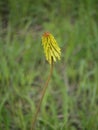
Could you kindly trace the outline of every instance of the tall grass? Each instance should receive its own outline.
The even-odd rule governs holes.
[[[17,129],[24,130],[30,129],[30,125],[32,118],[33,114],[35,113],[37,104],[40,98],[43,84],[46,79],[48,72],[49,67],[47,63],[43,54],[41,43],[41,36],[43,32],[47,30],[51,32],[56,38],[59,44],[62,49],[62,57],[58,64],[55,64],[55,68],[53,74],[53,76],[48,89],[42,105],[41,110],[36,127],[36,130],[93,130],[98,130],[98,64],[98,40],[97,7],[97,0],[75,1],[47,1],[43,0],[43,1],[38,0],[33,2],[29,0],[27,1],[20,0],[16,1],[8,0],[5,1],[0,1],[0,43],[0,130],[19,130]],[[7,25],[4,29],[2,26],[2,19],[4,15],[4,21],[7,17]],[[8,7],[8,13],[2,13],[2,8],[6,6],[6,2]]]
[[[97,0],[81,0],[83,1],[69,0],[71,1],[65,0],[67,1],[63,0],[59,1],[60,0],[54,1],[44,0],[40,1],[40,0],[35,1],[27,0],[20,0],[16,1],[10,0],[1,0],[0,3],[0,14],[2,19],[3,17],[3,23],[5,19],[6,20],[12,25],[17,26],[23,26],[30,20],[31,20],[33,25],[37,24],[41,24],[46,21],[48,21],[53,17],[58,16],[60,15],[61,17],[72,16],[76,17],[80,15],[78,14],[82,13],[81,11],[85,10],[87,13],[92,15],[96,17],[96,19],[98,18],[97,11],[96,11],[98,7],[97,6]]]

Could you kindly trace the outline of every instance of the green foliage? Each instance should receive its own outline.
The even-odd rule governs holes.
[[[1,0],[0,3],[0,130],[26,130],[30,129],[32,118],[36,110],[36,107],[40,98],[43,85],[47,78],[49,66],[45,60],[41,43],[41,36],[44,31],[50,31],[55,37],[62,50],[62,56],[61,61],[55,64],[53,75],[43,102],[36,126],[36,130],[97,130],[98,128],[98,61],[98,27],[97,20],[98,16],[97,11],[97,0],[83,0],[73,1],[63,0],[59,1],[45,0],[37,0],[32,2],[32,0],[19,0],[15,1],[9,0]],[[2,27],[3,22],[6,26]],[[6,7],[6,12],[4,8],[4,7]]]
[[[16,26],[23,26],[31,20],[33,25],[43,23],[44,21],[48,21],[53,17],[59,16],[65,17],[71,15],[69,16],[77,17],[83,13],[83,16],[85,12],[90,15],[96,18],[97,20],[98,16],[97,12],[96,10],[98,9],[97,4],[98,6],[98,1],[96,0],[81,0],[83,1],[77,0],[69,0],[71,1],[65,0],[67,1],[63,0],[59,1],[59,0],[54,1],[50,0],[38,0],[34,1],[30,0],[19,0],[15,1],[11,0],[1,0],[0,3],[0,18],[3,19],[3,23],[5,21],[10,23],[11,25]]]

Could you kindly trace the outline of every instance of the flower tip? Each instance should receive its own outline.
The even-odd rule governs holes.
[[[45,37],[47,37],[51,34],[49,32],[45,32],[43,35]]]

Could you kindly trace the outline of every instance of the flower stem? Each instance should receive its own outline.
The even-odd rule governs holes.
[[[52,62],[50,68],[50,72],[46,82],[43,89],[41,94],[41,98],[38,105],[34,118],[31,125],[31,130],[35,130],[34,129],[38,115],[38,114],[40,110],[41,105],[44,97],[47,89],[48,87],[49,82],[52,75],[53,69],[53,59],[52,57]]]

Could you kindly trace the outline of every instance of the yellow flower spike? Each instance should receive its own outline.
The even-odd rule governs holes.
[[[51,33],[47,32],[45,32],[42,37],[42,43],[46,57],[46,59],[51,65],[52,63],[52,58],[54,62],[55,60],[55,63],[58,58],[60,61],[61,54],[61,50],[58,45],[54,37]]]

